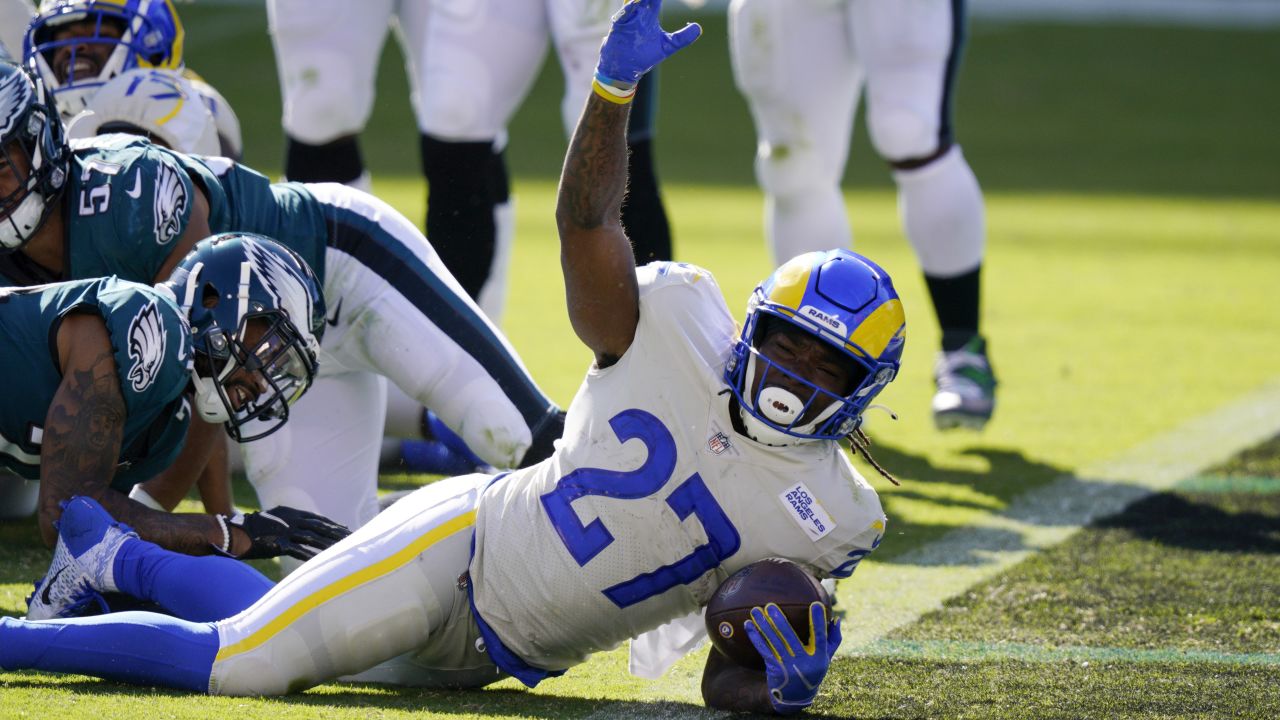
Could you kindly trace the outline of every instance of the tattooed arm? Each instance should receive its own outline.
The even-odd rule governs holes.
[[[116,519],[130,525],[144,538],[170,549],[191,554],[207,554],[214,544],[222,546],[222,531],[214,516],[193,514],[173,515],[152,510],[109,488],[120,454],[126,415],[117,370],[105,323],[97,314],[75,313],[64,318],[57,334],[58,356],[63,378],[47,413],[42,446],[38,520],[43,541],[52,548],[57,536],[53,524],[61,514],[60,502],[79,494],[97,499]],[[241,532],[236,540],[241,551],[248,546],[248,537]]]
[[[632,250],[620,222],[620,209],[625,191],[627,163],[626,130],[629,106],[610,103],[592,94],[574,133],[562,172],[555,215],[561,241],[561,258],[570,320],[576,334],[595,354],[598,367],[613,365],[630,346],[639,317],[638,289]]]
[[[673,34],[664,32],[659,23],[661,0],[630,0],[613,16],[611,30],[603,43],[591,94],[576,129],[562,171],[556,211],[569,316],[576,334],[595,353],[597,366],[606,367],[616,362],[631,345],[639,318],[638,288],[632,249],[621,226],[620,215],[627,179],[626,130],[631,98],[642,75],[697,38],[702,28],[692,23]]]
[[[709,652],[702,679],[701,688],[704,702],[708,707],[723,710],[769,714],[775,713],[770,697],[765,671],[752,670],[741,666],[713,647]]]

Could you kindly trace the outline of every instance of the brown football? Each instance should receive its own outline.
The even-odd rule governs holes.
[[[706,608],[704,617],[708,634],[716,651],[722,652],[741,666],[757,669],[764,669],[763,659],[751,643],[744,629],[752,607],[762,607],[769,603],[778,604],[802,642],[809,641],[809,608],[812,602],[822,601],[831,617],[831,599],[821,584],[798,565],[785,559],[771,558],[752,563],[727,578],[714,593]]]

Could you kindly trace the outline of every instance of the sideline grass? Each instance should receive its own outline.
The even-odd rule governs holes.
[[[1275,718],[1280,708],[1280,622],[1273,600],[1280,591],[1280,492],[1259,493],[1256,482],[1242,487],[1233,478],[1280,480],[1280,441],[1277,437],[1216,468],[1180,484],[1178,491],[1151,496],[947,603],[944,607],[834,666],[841,682],[832,683],[824,710],[848,716],[1011,718],[1016,717]]]

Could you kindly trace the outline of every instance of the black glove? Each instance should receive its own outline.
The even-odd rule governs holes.
[[[250,549],[238,557],[242,559],[260,559],[288,555],[301,560],[307,560],[350,534],[350,530],[320,515],[284,506],[278,506],[267,510],[224,517],[229,526],[239,527],[246,532],[252,543]]]

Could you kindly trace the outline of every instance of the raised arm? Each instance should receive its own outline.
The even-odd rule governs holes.
[[[603,46],[590,97],[573,135],[562,173],[556,211],[569,316],[576,334],[595,353],[597,365],[604,368],[616,362],[631,344],[639,318],[638,290],[632,250],[620,224],[621,205],[625,194],[627,174],[626,129],[631,100],[640,77],[664,59],[696,40],[702,29],[694,23],[673,34],[664,32],[657,22],[662,0],[631,0],[614,16],[613,27]]]

